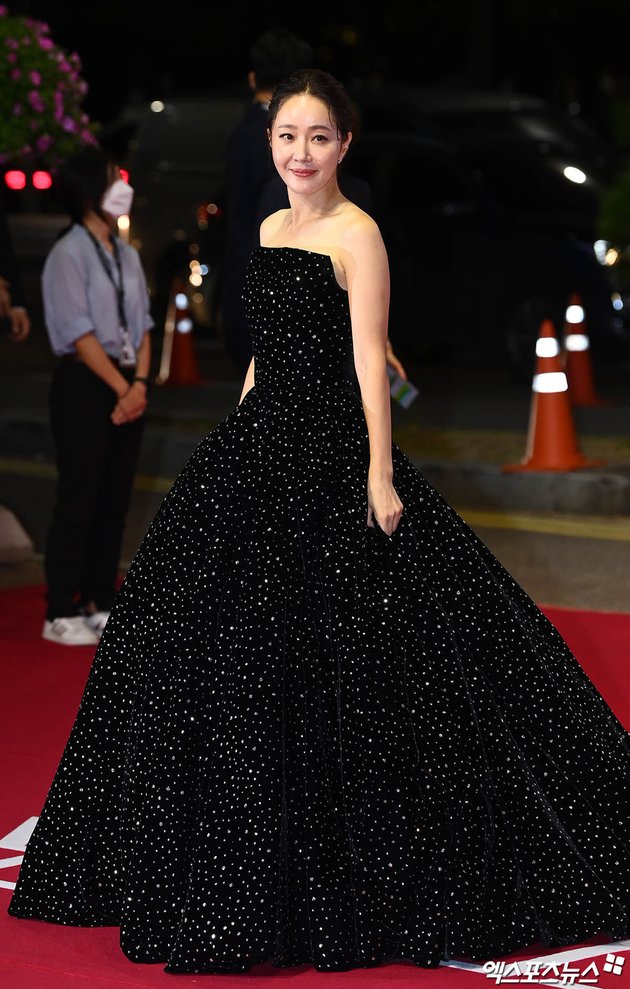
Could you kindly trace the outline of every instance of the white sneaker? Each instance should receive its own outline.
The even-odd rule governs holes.
[[[97,611],[90,614],[83,613],[84,619],[97,636],[99,639],[101,635],[110,614],[110,611]]]
[[[61,617],[45,621],[41,637],[51,641],[66,645],[94,645],[98,643],[99,637],[95,632],[86,622],[82,615],[77,616]]]

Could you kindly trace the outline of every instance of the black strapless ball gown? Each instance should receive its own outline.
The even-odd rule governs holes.
[[[627,734],[548,619],[394,443],[394,483],[405,509],[393,538],[367,523],[366,485],[369,450],[363,407],[350,374],[352,343],[348,301],[327,255],[294,248],[258,248],[250,260],[245,297],[254,340],[256,385],[198,446],[169,492],[135,556],[101,639],[70,738],[25,856],[9,913],[69,925],[119,925],[123,952],[135,962],[165,962],[167,972],[243,971],[258,962],[336,970],[404,959],[426,967],[457,957],[480,962],[530,944],[569,945],[599,934],[614,940],[630,935],[630,746]]]

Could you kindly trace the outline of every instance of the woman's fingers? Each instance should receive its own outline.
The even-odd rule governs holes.
[[[111,415],[111,419],[114,424],[118,425],[135,420],[145,413],[148,403],[146,400],[129,408],[125,408],[124,397],[123,400],[119,401],[115,407]]]
[[[389,514],[384,518],[382,523],[377,520],[379,526],[387,535],[391,537],[398,526],[403,511],[401,507],[399,511]]]

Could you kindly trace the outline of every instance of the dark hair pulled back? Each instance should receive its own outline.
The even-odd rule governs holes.
[[[342,140],[353,130],[354,118],[353,106],[344,86],[334,77],[324,70],[309,68],[294,73],[279,83],[275,88],[268,112],[268,127],[271,132],[278,113],[283,104],[293,96],[307,94],[319,99],[328,108],[330,119],[335,125]]]
[[[91,209],[102,216],[100,202],[110,182],[111,169],[115,166],[115,158],[98,146],[85,148],[68,158],[60,167],[57,179],[63,204],[73,222],[81,223],[85,214]]]

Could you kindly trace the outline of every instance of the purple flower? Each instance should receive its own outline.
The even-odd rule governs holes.
[[[12,109],[13,129],[16,134],[15,141],[24,143],[20,151],[12,145],[6,157],[10,161],[17,153],[26,158],[38,155],[51,161],[59,157],[56,148],[57,135],[64,133],[60,146],[65,150],[88,144],[99,146],[88,113],[82,112],[81,101],[88,91],[88,84],[81,78],[82,62],[77,52],[68,53],[52,41],[48,24],[30,17],[20,17],[8,21],[0,36],[0,64],[4,55],[5,76],[13,89],[13,102],[7,109]],[[0,0],[0,17],[11,17],[8,7]],[[7,30],[15,24],[15,30]]]
[[[52,136],[45,134],[36,139],[36,147],[38,152],[41,153],[46,152],[53,142]]]
[[[45,105],[41,97],[40,93],[32,89],[28,94],[27,98],[31,107],[34,111],[38,113],[42,113],[45,109]]]

